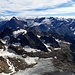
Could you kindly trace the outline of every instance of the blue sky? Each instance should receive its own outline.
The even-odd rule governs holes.
[[[62,17],[71,18],[75,18],[75,0],[0,0],[0,16],[12,16],[27,17],[40,17],[44,16],[49,17],[51,16],[52,18],[52,16],[57,17]]]

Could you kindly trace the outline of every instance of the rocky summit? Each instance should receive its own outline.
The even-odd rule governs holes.
[[[34,75],[75,75],[75,19],[56,18],[52,17],[48,18],[45,17],[39,18],[30,19],[20,18],[13,17],[9,20],[1,20],[0,23],[0,75]]]

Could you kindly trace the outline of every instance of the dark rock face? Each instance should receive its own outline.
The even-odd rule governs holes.
[[[9,57],[8,58],[11,63],[12,63],[15,68],[15,71],[23,70],[29,66],[27,64],[24,60],[17,58],[14,57],[13,59]]]
[[[73,61],[75,61],[75,44],[71,44],[70,47],[70,49],[73,51],[71,53],[73,57]]]
[[[6,60],[2,57],[0,57],[0,65],[1,69],[0,67],[0,73],[4,72],[5,73],[10,73],[12,71],[9,69],[9,65],[8,65]]]
[[[43,51],[47,51],[46,52],[48,51],[44,44],[31,32],[27,32],[26,37],[28,40],[32,48],[39,49]]]
[[[23,47],[27,45],[33,48],[38,49],[44,51],[48,52],[46,51],[48,51],[44,44],[43,45],[42,41],[39,40],[37,36],[35,36],[33,32],[29,31],[28,30],[27,34],[22,34],[17,37],[18,38],[13,38],[13,36],[10,40],[10,44],[11,43],[15,42],[13,43],[17,42],[18,44],[18,41],[21,45]]]
[[[25,70],[26,68],[30,68],[33,67],[35,64],[31,64],[30,65],[25,62],[25,60],[23,60],[22,58],[13,57],[13,58],[8,56],[7,58],[4,58],[0,56],[0,75],[2,75],[1,73],[4,73],[7,74],[10,73],[10,75],[13,75],[12,68],[14,68],[14,71],[16,72],[20,70]],[[10,69],[10,65],[12,66],[13,65],[13,67]],[[7,63],[7,59],[9,62]],[[8,64],[8,63],[10,63]],[[9,64],[11,64],[9,65]]]
[[[6,28],[1,32],[0,33],[0,38],[3,38],[4,36],[8,36],[12,35],[13,30],[10,28]]]
[[[15,30],[19,28],[23,28],[23,23],[14,17],[12,18],[10,19],[12,20],[7,21],[5,24],[0,27],[0,31],[4,30],[6,28],[11,28]]]
[[[0,39],[0,49],[1,49],[5,50],[5,46],[4,45],[1,41]]]
[[[21,43],[21,46],[26,46],[26,45],[30,46],[29,40],[25,37],[26,36],[22,34],[20,35],[16,38],[20,40],[17,41]]]
[[[37,30],[38,28],[40,32],[41,31],[45,32],[49,29],[48,28],[46,25],[42,24],[37,27],[36,28]]]
[[[67,34],[68,35],[64,35],[64,40],[69,42],[73,44],[75,44],[75,36],[73,36],[73,37]]]
[[[36,22],[41,23],[45,18],[46,17],[41,17],[43,18],[37,18],[33,21]]]
[[[10,45],[9,48],[10,49],[14,50],[17,54],[21,55],[24,54],[24,51],[22,47],[20,46],[16,46]]]
[[[4,21],[0,21],[0,27],[6,23],[7,21],[8,20]]]
[[[36,36],[30,31],[26,33],[28,34],[22,34],[24,33],[21,34],[16,38],[13,37],[13,30],[8,28],[5,28],[0,34],[0,38],[5,39],[6,36],[10,36],[8,37],[10,38],[8,42],[9,44],[20,43],[22,47],[23,47],[27,45],[33,48],[42,50],[43,51],[48,51],[44,44],[39,40],[37,36]],[[8,39],[7,37],[6,39]]]
[[[44,44],[45,43],[50,43],[53,48],[57,48],[60,47],[58,43],[59,42],[56,42],[54,38],[51,37],[53,36],[41,36],[40,38],[41,40],[45,40]]]
[[[51,36],[55,37],[55,38],[60,40],[64,40],[64,36],[63,35],[59,35],[58,33],[49,32]]]

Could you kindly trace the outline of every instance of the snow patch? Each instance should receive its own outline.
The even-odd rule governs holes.
[[[16,55],[13,53],[11,53],[5,50],[6,51],[0,51],[0,56],[7,56],[14,57]]]
[[[26,30],[22,29],[16,31],[14,31],[13,34],[16,39],[17,37],[18,36],[22,33],[24,32],[25,35],[27,32]]]
[[[34,22],[34,25],[32,26],[39,26],[41,23]]]
[[[11,62],[7,59],[6,58],[7,62],[8,66],[9,64],[9,69],[13,72],[9,74],[11,74],[15,72],[15,68]]]
[[[61,48],[54,48],[54,50],[61,50]]]
[[[0,52],[3,52],[4,50],[5,49],[0,49]]]
[[[58,39],[54,39],[59,43],[63,42],[65,44],[72,44],[70,42],[62,41]]]
[[[50,43],[45,44],[44,42],[44,44],[48,50],[48,51],[52,52],[51,49],[47,48],[50,47]]]
[[[35,49],[34,49],[28,46],[24,46],[23,49],[27,52],[34,52],[34,53],[41,50]]]
[[[59,44],[61,41],[62,40],[56,39],[55,39]]]
[[[10,75],[10,72],[9,74],[1,73],[0,75]]]
[[[56,55],[54,58],[57,59]]]
[[[7,44],[5,43],[7,42],[1,39],[0,40],[3,44]]]
[[[22,44],[18,43],[15,43],[11,45],[15,46],[20,46]]]
[[[41,59],[37,62],[39,63],[37,64],[31,68],[28,68],[22,71],[17,72],[19,73],[13,74],[16,75],[42,75],[46,72],[52,72],[56,71],[56,69],[53,65],[52,60],[50,58],[44,59],[45,58]]]
[[[10,48],[8,51],[8,46],[5,46],[6,50],[1,49],[0,52],[0,56],[5,57],[9,56],[10,57],[18,57],[18,55],[13,52],[13,50],[10,51]]]
[[[44,44],[47,48],[50,47],[50,46],[44,43]]]
[[[40,58],[36,57],[28,57],[28,55],[25,59],[25,61],[28,65],[35,64],[36,64],[38,59]]]
[[[70,30],[74,31],[75,29],[72,27],[70,27]]]
[[[37,35],[38,38],[42,37],[38,35]]]
[[[46,18],[42,21],[42,23],[51,24],[50,19]]]
[[[72,44],[69,42],[62,42],[65,44]]]

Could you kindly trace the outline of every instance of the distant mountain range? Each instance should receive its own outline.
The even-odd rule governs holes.
[[[57,34],[65,37],[63,38],[68,41],[69,41],[68,36],[71,40],[72,37],[75,38],[75,19],[71,19],[57,18],[49,17],[51,18],[44,18],[46,17],[41,18],[29,19],[20,19],[22,18],[18,19],[16,17],[12,17],[14,18],[11,18],[11,20],[1,21],[0,24],[0,31],[4,30],[6,28],[11,28],[15,30],[22,28],[23,29],[27,29],[28,28],[34,30],[35,32],[39,32],[42,33],[40,32],[49,33],[51,34],[51,32],[53,36],[53,34]]]
[[[15,31],[22,29],[26,30],[32,34],[32,33],[36,35],[37,37],[37,35],[42,36],[46,35],[47,36],[48,35],[50,37],[49,35],[52,35],[50,36],[57,38],[55,39],[63,40],[69,42],[73,44],[75,44],[75,19],[71,19],[59,18],[49,17],[51,18],[44,18],[46,17],[31,19],[24,19],[22,18],[18,19],[15,17],[13,17],[9,20],[8,20],[4,21],[6,20],[2,21],[1,19],[0,26],[0,31],[1,31],[0,35],[1,33],[0,37],[4,37],[4,36],[9,34],[10,36],[10,32],[12,35],[14,30]],[[48,37],[47,39],[49,39]],[[46,37],[45,38],[46,40]]]
[[[0,22],[0,27],[1,25],[0,30],[2,30],[7,27],[12,27],[14,29],[21,28],[30,27],[28,28],[33,28],[34,26],[34,29],[40,32],[41,31],[46,32],[50,32],[57,33],[61,35],[66,35],[67,34],[71,36],[74,36],[75,34],[75,19],[68,19],[60,18],[62,19],[58,18],[52,18],[54,17],[46,18],[45,17],[41,18],[29,19],[18,19],[15,17],[14,17],[9,21],[5,20],[7,21],[3,23],[3,21]]]

